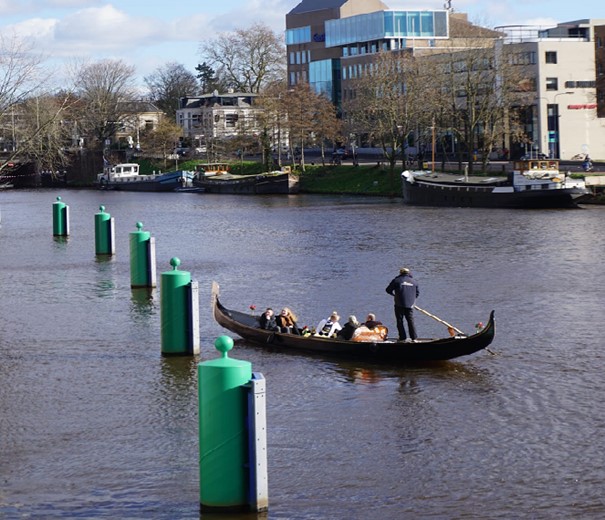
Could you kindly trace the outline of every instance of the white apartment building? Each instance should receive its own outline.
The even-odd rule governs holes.
[[[176,112],[176,123],[183,128],[185,137],[190,138],[194,145],[203,145],[212,140],[232,137],[243,134],[254,134],[257,128],[257,115],[260,110],[254,106],[258,94],[248,93],[229,92],[222,94],[215,91],[214,93],[181,98],[179,108]]]
[[[597,78],[604,73],[599,68],[596,53],[602,44],[601,39],[595,36],[595,28],[605,26],[605,20],[581,20],[559,24],[555,27],[546,29],[528,26],[508,26],[495,28],[506,34],[501,44],[513,46],[505,51],[531,68],[535,86],[535,101],[525,121],[525,133],[529,136],[528,151],[540,152],[550,156],[566,160],[582,154],[588,154],[595,159],[605,159],[605,118],[598,117]]]

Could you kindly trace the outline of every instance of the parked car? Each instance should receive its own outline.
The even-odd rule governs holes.
[[[174,149],[173,153],[178,155],[180,156],[184,156],[188,154],[190,150],[190,148],[186,147],[178,147]]]
[[[340,159],[344,159],[348,158],[350,154],[349,153],[345,148],[338,148],[333,151],[333,157],[339,157]]]
[[[523,155],[520,159],[520,160],[524,161],[531,160],[548,160],[549,156],[543,153],[531,153]]]

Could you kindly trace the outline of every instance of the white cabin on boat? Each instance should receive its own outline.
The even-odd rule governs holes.
[[[97,181],[102,184],[105,183],[110,183],[132,182],[148,180],[154,177],[153,175],[139,175],[139,169],[140,165],[136,163],[123,163],[106,167],[103,173],[99,174]]]
[[[116,180],[126,178],[132,179],[132,177],[139,175],[139,164],[133,163],[122,163],[106,168],[103,174],[107,178],[112,180]]]

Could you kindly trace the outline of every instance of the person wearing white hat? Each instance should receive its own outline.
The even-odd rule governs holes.
[[[411,340],[417,340],[417,335],[414,320],[413,309],[416,299],[419,295],[419,288],[417,282],[412,278],[412,274],[408,268],[404,267],[399,270],[399,275],[393,279],[387,287],[386,292],[394,297],[394,309],[400,341],[405,341],[407,337],[403,321],[404,317],[407,323]]]

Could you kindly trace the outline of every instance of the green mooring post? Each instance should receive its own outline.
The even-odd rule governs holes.
[[[53,204],[53,236],[69,236],[69,208],[62,200],[60,196],[58,196]]]
[[[199,330],[199,292],[198,283],[192,280],[189,272],[176,270],[180,264],[179,258],[174,257],[169,261],[174,270],[161,273],[160,290],[161,332],[161,352],[165,355],[188,355],[199,354],[200,345]]]
[[[140,222],[136,222],[137,231],[131,232],[129,236],[130,240],[130,262],[131,284],[131,288],[148,287],[156,287],[156,269],[155,240],[149,232],[142,230],[143,224]]]
[[[111,217],[109,213],[105,213],[105,208],[102,204],[100,207],[100,212],[95,214],[95,251],[97,255],[115,255],[115,220]]]
[[[244,386],[250,381],[252,374],[251,363],[229,358],[227,353],[233,346],[233,340],[227,336],[220,336],[215,342],[216,349],[222,353],[222,357],[198,364],[199,433],[200,481],[200,512],[217,511],[237,511],[249,509],[248,487],[249,473],[248,465],[247,402],[247,390]]]

